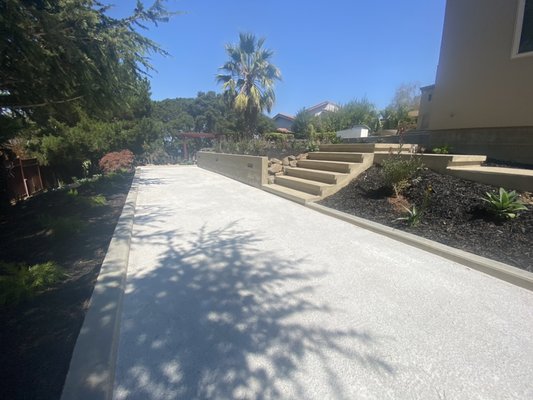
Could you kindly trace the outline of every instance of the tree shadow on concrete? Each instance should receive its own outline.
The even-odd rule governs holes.
[[[383,338],[362,329],[333,329],[323,325],[323,314],[330,315],[335,311],[335,307],[313,297],[315,286],[326,272],[311,268],[304,257],[294,260],[283,259],[261,248],[264,239],[251,232],[240,229],[236,220],[223,228],[210,229],[206,224],[197,232],[170,231],[144,232],[141,225],[159,217],[153,213],[135,220],[140,227],[133,240],[137,253],[130,261],[122,319],[119,355],[115,387],[115,399],[158,399],[309,398],[309,394],[316,392],[310,372],[328,382],[326,392],[339,399],[350,397],[335,360],[341,359],[360,368],[372,369],[377,375],[395,375],[395,368],[374,354]],[[156,266],[144,265],[142,249],[161,248]]]

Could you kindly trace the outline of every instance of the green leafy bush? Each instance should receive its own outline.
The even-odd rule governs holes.
[[[510,219],[514,219],[519,215],[519,211],[527,210],[526,206],[521,202],[519,200],[519,196],[515,191],[507,192],[504,188],[500,188],[498,194],[486,192],[486,197],[481,198],[488,206],[488,210],[499,218]]]
[[[409,179],[423,166],[420,158],[415,156],[407,157],[393,156],[383,160],[382,165],[382,169],[381,171],[384,185],[393,189],[397,197],[407,186]]]
[[[321,143],[326,144],[333,143],[333,144],[342,142],[341,141],[341,139],[337,136],[336,132],[317,132],[319,133],[315,133],[314,138],[320,142]]]
[[[433,148],[432,151],[433,153],[438,154],[449,154],[451,151],[451,147],[447,145],[443,145],[445,146],[437,147]]]
[[[294,139],[294,135],[292,134],[283,133],[279,132],[270,132],[264,134],[264,139],[268,141],[281,142],[292,140]]]
[[[63,270],[53,262],[48,262],[31,266],[20,265],[12,263],[8,263],[0,262],[0,305],[11,304],[16,304],[32,296],[37,292],[53,285],[59,282],[65,278],[65,274]]]
[[[39,216],[38,220],[41,226],[48,231],[53,235],[58,238],[65,238],[78,233],[84,229],[86,224],[77,216],[59,217],[61,216],[51,216],[47,214],[42,214],[44,215]]]

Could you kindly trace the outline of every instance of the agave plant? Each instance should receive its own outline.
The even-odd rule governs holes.
[[[409,226],[413,227],[417,225],[419,223],[422,216],[422,211],[418,209],[417,209],[415,205],[414,205],[410,208],[406,208],[408,207],[403,206],[407,213],[406,216],[398,218],[394,221],[405,221]]]
[[[480,198],[487,203],[490,211],[500,218],[513,219],[517,217],[519,211],[528,210],[523,203],[519,201],[519,197],[516,191],[507,192],[504,188],[500,188],[498,194],[486,192],[486,197]]]

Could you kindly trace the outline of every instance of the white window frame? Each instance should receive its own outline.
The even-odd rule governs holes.
[[[523,52],[525,53],[519,53],[520,42],[521,38],[526,0],[518,0],[517,14],[516,18],[514,39],[512,53],[511,58],[517,58],[528,57],[533,56],[533,51]]]

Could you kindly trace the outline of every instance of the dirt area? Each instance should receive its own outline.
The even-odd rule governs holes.
[[[68,278],[61,283],[15,306],[0,306],[0,336],[1,350],[0,373],[2,380],[2,399],[59,399],[75,343],[85,315],[87,305],[116,224],[120,215],[131,184],[132,175],[94,183],[80,187],[76,196],[70,196],[63,191],[44,193],[9,209],[0,216],[0,261],[23,263],[29,265],[50,261],[54,261],[66,271]],[[83,228],[76,234],[60,237],[53,235],[42,226],[42,214],[52,218],[73,217],[83,223]],[[105,195],[106,205],[92,206],[79,201],[100,194]]]
[[[521,212],[517,219],[503,220],[496,219],[486,210],[484,202],[479,199],[487,192],[496,192],[497,188],[483,184],[464,180],[446,175],[442,175],[427,169],[421,170],[415,178],[409,181],[409,185],[403,192],[403,198],[395,199],[391,192],[383,188],[380,167],[373,166],[342,190],[320,202],[322,205],[399,229],[457,248],[499,261],[533,272],[533,202],[530,194],[524,193],[522,198],[529,210]],[[404,221],[397,220],[407,214],[404,206],[416,205],[420,209],[427,196],[427,207],[423,210],[419,223],[411,227]]]

